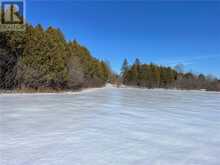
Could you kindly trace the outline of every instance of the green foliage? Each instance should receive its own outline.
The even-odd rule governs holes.
[[[84,47],[77,43],[77,41],[67,43],[61,30],[50,27],[45,31],[39,24],[35,27],[27,25],[26,33],[0,33],[0,44],[1,42],[0,51],[1,54],[0,59],[0,70],[1,84],[0,88],[6,89],[9,85],[10,88],[29,88],[40,89],[44,88],[57,89],[74,89],[83,87],[98,86],[104,85],[108,80],[111,71],[107,66],[105,62],[93,58],[88,50]],[[7,73],[9,69],[11,74]],[[9,84],[8,82],[13,82],[13,84]]]
[[[150,63],[152,64],[141,64],[140,60],[136,59],[134,63],[127,71],[122,73],[123,75],[122,74],[124,84],[136,86],[149,87],[147,88],[163,87],[167,87],[168,84],[172,83],[175,79],[175,71],[168,67],[163,67]]]
[[[15,81],[16,73],[16,69],[17,71],[16,65],[19,58],[23,51],[25,43],[24,34],[24,32],[0,32],[0,88],[5,89],[11,89],[15,87],[16,85],[16,79]]]
[[[24,50],[20,59],[18,63],[17,79],[19,87],[29,87],[33,88],[46,87],[55,87],[60,88],[67,80],[67,70],[65,66],[65,59],[67,55],[66,50],[66,44],[60,35],[59,31],[53,28],[49,28],[44,32],[43,28],[39,25],[34,28],[30,26],[27,29],[25,37],[26,42]]]
[[[76,89],[84,87],[91,87],[102,86],[107,82],[118,83],[121,81],[123,84],[150,88],[168,88],[193,89],[220,90],[220,82],[211,76],[197,75],[190,73],[183,73],[183,66],[179,65],[175,69],[168,67],[159,66],[152,63],[150,64],[141,64],[140,60],[136,59],[132,66],[129,65],[127,59],[124,60],[121,70],[121,76],[119,77],[111,71],[110,67],[107,62],[101,61],[93,57],[87,48],[81,45],[76,41],[67,42],[60,30],[50,27],[45,30],[39,25],[35,27],[26,24],[27,27],[25,32],[0,32],[0,89],[13,89],[17,88],[22,89],[54,89],[58,90],[67,89]]]
[[[179,73],[177,70],[173,69],[170,67],[165,67],[156,65],[151,63],[152,64],[141,64],[140,60],[136,59],[134,63],[131,67],[128,67],[128,64],[126,60],[124,62],[122,66],[121,76],[122,78],[122,82],[126,85],[137,86],[141,87],[154,88],[168,88],[189,89],[199,89],[216,90],[220,90],[220,85],[218,80],[211,78],[205,76],[201,74],[198,76],[191,73],[182,73],[182,69],[181,68],[180,70],[178,66]]]

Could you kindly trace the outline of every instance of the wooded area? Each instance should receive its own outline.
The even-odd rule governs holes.
[[[25,32],[0,32],[0,89],[24,89],[29,88],[38,90],[42,88],[55,89],[77,89],[85,87],[90,87],[103,86],[107,81],[111,80],[111,70],[105,62],[94,58],[87,49],[76,41],[67,42],[64,37],[64,36],[60,30],[50,27],[45,30],[39,24],[35,27],[28,25]]]
[[[121,77],[123,84],[133,86],[143,87],[150,88],[167,88],[188,89],[194,89],[198,90],[203,89],[213,91],[220,91],[220,81],[216,78],[212,76],[206,76],[202,74],[197,75],[190,72],[188,72],[184,73],[180,66],[177,65],[175,68],[160,66],[152,63],[150,64],[141,64],[140,60],[136,59],[134,63],[131,65],[129,65],[127,59],[125,59],[122,66],[121,71]]]
[[[104,85],[108,82],[140,87],[153,88],[166,88],[189,89],[203,89],[215,91],[220,91],[220,82],[218,79],[211,76],[206,76],[202,74],[197,75],[189,72],[185,73],[178,67],[174,68],[161,66],[152,63],[148,64],[142,64],[138,58],[132,65],[129,65],[127,60],[125,59],[123,63],[120,75],[113,74],[110,67],[106,62],[97,59],[92,56],[87,48],[81,45],[76,41],[68,41],[67,42],[61,30],[50,27],[45,30],[39,24],[35,27],[28,25],[25,32],[0,32],[0,89],[9,90],[14,89],[23,90],[27,89],[38,90],[46,89],[53,90],[71,90],[90,87],[99,87]]]

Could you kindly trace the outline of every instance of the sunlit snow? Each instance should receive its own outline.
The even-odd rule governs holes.
[[[199,91],[183,91],[155,89],[155,90],[108,87],[89,91],[75,93],[45,94],[0,94],[0,164],[3,165],[220,165],[220,93]]]

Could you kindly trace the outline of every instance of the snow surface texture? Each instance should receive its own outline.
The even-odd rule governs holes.
[[[0,164],[3,165],[220,165],[220,94],[213,92],[162,90],[155,90],[107,87],[100,89],[80,93],[40,94],[6,94],[0,95]]]

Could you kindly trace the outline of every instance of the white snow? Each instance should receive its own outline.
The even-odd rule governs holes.
[[[116,88],[108,86],[106,88],[98,89],[88,92],[49,94],[30,94],[26,95],[18,94],[0,94],[0,165],[220,165],[220,94],[215,92],[193,91],[162,90],[160,89],[155,90],[124,88]]]

